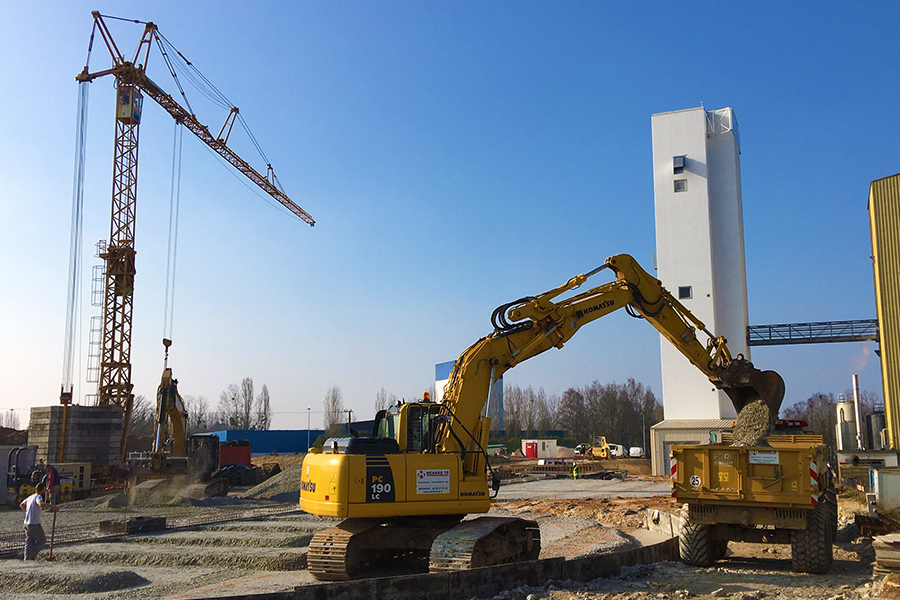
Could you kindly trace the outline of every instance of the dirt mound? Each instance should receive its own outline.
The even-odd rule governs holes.
[[[616,529],[597,525],[592,525],[579,530],[561,539],[552,541],[542,545],[540,558],[560,557],[571,559],[610,553],[638,546],[638,544],[624,535]]]
[[[245,498],[264,499],[280,502],[298,503],[300,491],[301,463],[295,463],[262,483],[246,491],[241,497]]]
[[[5,569],[0,574],[0,588],[7,592],[21,592],[51,594],[77,594],[118,591],[151,583],[131,570],[105,570],[93,568],[88,570],[68,568],[60,569],[57,564],[55,569],[35,569],[24,572],[19,569]]]
[[[5,427],[0,427],[0,445],[7,446],[21,446],[27,444],[28,434],[27,430],[18,430]]]

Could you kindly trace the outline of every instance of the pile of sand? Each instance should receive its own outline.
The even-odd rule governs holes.
[[[294,464],[258,485],[251,488],[242,494],[241,498],[264,499],[280,502],[298,503],[300,492],[301,464]]]
[[[80,594],[117,591],[148,584],[149,581],[129,570],[119,570],[94,567],[88,570],[55,565],[53,569],[33,569],[26,572],[19,569],[6,569],[0,573],[0,589],[7,593],[15,592],[49,594]]]

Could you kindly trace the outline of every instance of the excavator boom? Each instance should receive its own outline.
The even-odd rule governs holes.
[[[732,356],[725,338],[716,336],[695,316],[629,255],[622,254],[609,257],[602,266],[586,274],[577,275],[561,286],[535,296],[528,297],[497,307],[492,319],[496,330],[464,351],[455,364],[445,389],[444,404],[455,419],[442,433],[438,447],[444,451],[461,451],[459,440],[469,440],[467,451],[476,449],[466,431],[474,431],[491,386],[505,372],[521,362],[552,348],[562,348],[584,325],[623,308],[651,324],[718,388],[726,392],[738,413],[750,402],[760,397],[768,407],[773,419],[777,415],[784,396],[784,382],[775,371],[760,371],[741,355]],[[558,298],[581,287],[588,279],[606,269],[614,272],[616,279],[562,299]],[[707,337],[705,343],[698,338],[698,331]]]

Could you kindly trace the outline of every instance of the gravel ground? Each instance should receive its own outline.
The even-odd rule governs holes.
[[[313,530],[333,525],[335,521],[295,513],[262,520],[218,524],[190,530],[127,538],[118,543],[73,545],[56,548],[57,562],[9,560],[0,562],[0,596],[5,600],[45,600],[51,593],[54,600],[160,600],[270,592],[316,583],[304,568],[305,546]],[[852,513],[862,508],[844,497],[840,501],[842,527],[835,548],[835,562],[830,574],[819,576],[792,573],[788,546],[731,543],[728,557],[710,569],[692,568],[677,562],[623,569],[619,577],[588,582],[548,582],[537,588],[519,588],[477,600],[601,600],[667,600],[724,597],[734,600],[787,599],[859,600],[876,596],[881,577],[872,573],[873,552],[870,540],[859,538],[852,523]],[[541,500],[537,497],[500,502],[491,514],[520,516],[537,520],[542,530],[542,557],[595,555],[654,541],[651,531],[631,529],[643,520],[643,508],[675,509],[670,495],[628,498],[603,496],[623,482],[597,482],[594,497]],[[527,496],[530,489],[543,490],[548,483],[555,483],[558,495],[585,494],[571,479],[513,485]],[[115,505],[117,501],[100,498],[96,504]],[[21,513],[15,513],[20,527]]]

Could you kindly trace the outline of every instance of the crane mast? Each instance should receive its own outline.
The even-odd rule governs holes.
[[[273,182],[258,172],[226,145],[228,138],[225,125],[216,137],[190,113],[146,76],[146,67],[151,44],[158,31],[153,23],[147,23],[132,61],[126,61],[116,45],[100,13],[93,10],[94,32],[99,31],[112,59],[112,68],[90,73],[87,63],[75,79],[82,84],[106,75],[114,75],[117,89],[111,220],[109,243],[101,247],[99,257],[105,261],[105,274],[102,313],[102,326],[98,387],[98,406],[116,405],[123,409],[123,425],[120,461],[124,456],[134,398],[133,394],[131,352],[135,266],[135,236],[139,135],[143,97],[145,93],[170,114],[179,124],[183,125],[233,166],[298,217],[312,226],[316,222],[275,185],[271,165],[267,165]],[[226,120],[226,125],[233,122],[238,110],[233,107]]]

